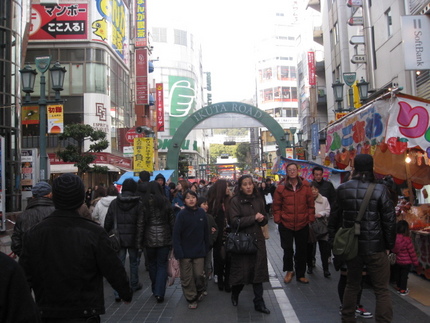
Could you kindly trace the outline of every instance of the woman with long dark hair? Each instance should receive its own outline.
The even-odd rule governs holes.
[[[218,287],[220,291],[225,290],[227,293],[231,291],[229,280],[230,259],[228,254],[226,254],[225,248],[226,234],[229,229],[227,213],[228,211],[228,206],[230,198],[230,192],[227,181],[223,179],[218,179],[211,187],[208,192],[208,207],[209,205],[208,213],[212,215],[214,218],[218,228],[218,236],[213,246],[214,274],[217,278]]]
[[[268,223],[268,219],[265,209],[265,204],[262,197],[258,191],[251,175],[245,175],[239,178],[238,185],[238,190],[235,196],[231,200],[229,210],[229,215],[232,232],[238,231],[246,233],[255,237],[257,241],[257,254],[231,254],[230,282],[232,286],[232,293],[231,298],[233,306],[238,306],[239,295],[245,285],[252,284],[254,293],[254,306],[255,310],[266,314],[270,314],[270,310],[266,308],[263,296],[263,282],[268,282],[269,280],[265,239],[261,228]]]
[[[142,200],[143,204],[143,212],[140,213],[137,223],[137,245],[141,248],[145,248],[149,264],[148,265],[151,282],[152,292],[158,303],[163,302],[166,288],[168,255],[172,245],[172,235],[175,218],[168,199],[163,192],[161,185],[158,182],[154,181],[148,183],[146,192]]]

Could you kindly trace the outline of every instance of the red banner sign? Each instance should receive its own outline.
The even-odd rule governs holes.
[[[164,125],[164,109],[163,90],[163,84],[161,83],[157,83],[156,86],[156,96],[157,116],[157,130],[158,132],[163,131],[165,130]]]
[[[309,85],[314,86],[312,85],[316,85],[316,80],[315,61],[315,53],[313,52],[308,52],[307,54],[308,58],[308,62],[309,78]]]
[[[148,75],[148,54],[146,49],[142,48],[138,48],[136,51],[136,105],[148,105],[149,103]]]

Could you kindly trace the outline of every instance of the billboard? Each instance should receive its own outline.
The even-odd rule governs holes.
[[[110,104],[110,100],[109,96],[104,94],[88,93],[84,93],[84,107],[85,105],[84,123],[91,126],[96,130],[101,130],[107,134],[106,138],[109,142],[109,147],[103,152],[111,152],[111,127]],[[86,141],[84,149],[88,150],[91,143]]]
[[[73,4],[58,4],[54,6],[48,6],[36,4],[32,5],[31,14],[31,22],[29,40],[41,40],[45,41],[58,40],[88,40],[88,4],[84,3],[75,3]]]
[[[170,135],[174,135],[177,129],[188,116],[193,113],[196,107],[196,96],[195,83],[194,79],[189,78],[185,77],[175,76],[169,76],[169,101],[170,109],[169,113],[170,119]]]
[[[401,17],[403,46],[405,65],[405,70],[426,70],[430,69],[430,44],[428,41],[430,38],[430,16],[426,15],[419,15],[417,16],[405,16]]]

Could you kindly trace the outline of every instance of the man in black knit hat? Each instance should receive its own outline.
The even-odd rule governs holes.
[[[132,293],[124,267],[111,246],[108,235],[104,229],[92,221],[80,216],[77,210],[83,203],[85,196],[85,188],[81,179],[73,174],[64,174],[54,180],[52,190],[54,203],[56,210],[37,225],[31,228],[24,236],[22,253],[19,262],[23,267],[30,285],[34,292],[36,302],[40,310],[43,322],[100,322],[100,315],[105,313],[103,285],[103,276],[117,290],[122,300],[129,303],[132,298]]]

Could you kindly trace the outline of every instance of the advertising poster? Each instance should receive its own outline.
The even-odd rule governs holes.
[[[47,127],[48,133],[58,134],[59,133],[63,133],[64,128],[63,113],[63,107],[62,103],[57,105],[48,105],[47,108]]]
[[[174,135],[177,129],[188,116],[193,113],[196,107],[196,98],[195,83],[193,79],[185,77],[175,76],[169,76],[169,99],[170,109],[169,113],[170,119],[170,135]]]
[[[154,171],[154,151],[153,138],[144,137],[146,138],[134,138],[134,163],[133,172],[139,172],[145,170],[150,172]]]
[[[100,130],[106,133],[106,138],[109,142],[109,147],[102,152],[111,153],[112,149],[111,145],[111,124],[110,109],[111,105],[109,96],[104,94],[96,93],[84,93],[84,106],[87,107],[86,112],[84,116],[84,123],[89,125],[95,129],[93,130]],[[91,142],[86,141],[84,145],[84,149],[88,151]]]
[[[98,41],[108,44],[124,62],[125,64],[129,65],[129,48],[128,44],[130,43],[129,34],[129,11],[128,9],[122,0],[111,1],[101,0],[93,0],[94,5],[91,11],[91,18],[90,22],[91,28],[91,40]]]
[[[39,124],[39,107],[37,106],[22,106],[22,124],[24,125],[35,124]]]
[[[156,86],[156,92],[157,120],[157,132],[161,132],[165,130],[164,123],[164,97],[163,84],[161,83],[157,83]]]
[[[30,40],[40,40],[44,41],[61,40],[87,40],[88,36],[87,37],[88,28],[87,24],[88,18],[88,5],[85,3],[76,3],[72,4],[60,4],[47,6],[36,4],[32,5],[31,15]]]

